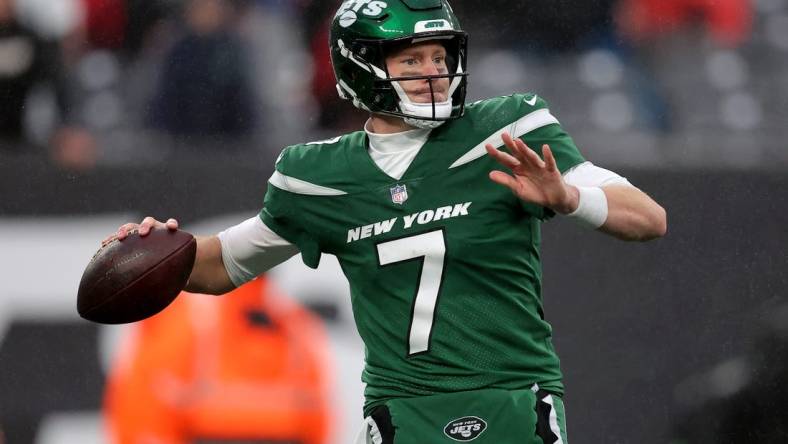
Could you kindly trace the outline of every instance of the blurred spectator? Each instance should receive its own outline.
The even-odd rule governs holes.
[[[150,44],[150,41],[157,38],[158,32],[165,20],[174,14],[174,8],[173,3],[165,0],[126,0],[126,26],[124,34],[124,48],[130,56],[134,56],[141,50]]]
[[[97,48],[117,49],[123,46],[125,39],[125,32],[127,24],[126,0],[81,0],[84,4],[86,15],[85,20],[86,36],[86,40],[92,47]]]
[[[77,171],[86,171],[95,167],[97,159],[97,146],[94,136],[88,131],[82,128],[73,126],[69,126],[61,128],[57,131],[52,140],[53,149],[52,156],[56,164],[67,169]]]
[[[665,52],[665,47],[687,36],[692,36],[697,25],[705,25],[705,31],[718,46],[735,47],[748,40],[751,30],[753,12],[750,0],[620,0],[616,13],[617,33],[622,36],[622,52],[629,64],[635,68],[633,77],[637,87],[636,92],[650,114],[654,126],[664,131],[674,128],[673,112],[663,98],[662,87],[653,78],[652,67],[659,65],[659,56]]]
[[[64,1],[53,5],[30,0],[0,0],[0,101],[3,105],[0,109],[0,138],[7,142],[0,145],[18,152],[34,143],[44,141],[53,143],[53,159],[60,165],[68,169],[83,170],[91,168],[96,162],[95,144],[92,135],[74,123],[72,118],[71,99],[65,80],[67,69],[62,60],[61,43],[78,28],[81,10],[76,3]],[[28,122],[30,104],[32,92],[41,85],[47,85],[53,94],[52,106],[55,110],[51,128],[46,118]]]
[[[186,7],[185,18],[186,31],[184,37],[177,42],[166,57],[158,89],[149,118],[151,125],[176,136],[225,136],[234,137],[250,135],[255,128],[257,96],[249,78],[250,69],[245,47],[232,29],[233,7],[225,0],[189,0]]]
[[[620,0],[597,0],[580,4],[571,0],[535,0],[518,4],[511,9],[505,0],[490,0],[494,3],[483,13],[485,18],[479,21],[482,25],[495,30],[495,37],[490,39],[489,44],[510,49],[527,57],[535,57],[541,60],[570,55],[606,54],[614,58],[613,62],[625,67],[627,76],[630,81],[626,93],[634,99],[636,113],[644,127],[650,131],[668,132],[672,127],[672,112],[659,83],[651,70],[638,56],[638,51],[632,48],[629,41],[621,38],[614,19]],[[505,9],[518,15],[521,19],[516,21],[501,20],[500,12]],[[572,85],[563,85],[571,91]]]
[[[525,49],[530,52],[551,55],[564,51],[573,51],[581,47],[595,44],[594,40],[605,34],[612,27],[612,12],[617,0],[597,0],[579,3],[572,0],[533,0],[526,2],[513,2],[505,0],[488,0],[483,8],[472,2],[457,2],[455,7],[459,16],[474,17],[469,26],[476,28],[468,31],[473,35],[487,36],[482,44],[502,48]],[[502,11],[506,11],[506,16],[502,16]],[[518,17],[513,20],[506,17]],[[474,45],[480,44],[475,41]]]
[[[37,35],[45,40],[54,42],[74,33],[75,29],[82,25],[84,18],[83,0],[14,0],[17,20],[32,29]]]
[[[305,444],[324,444],[329,436],[330,417],[328,398],[328,341],[318,318],[293,301],[282,296],[269,286],[264,278],[259,278],[222,297],[182,294],[162,313],[132,326],[133,330],[125,337],[108,378],[105,400],[105,410],[115,444],[159,443],[176,444],[211,442],[283,442]]]
[[[621,0],[620,20],[623,33],[635,41],[649,40],[665,36],[698,23],[706,25],[708,32],[718,44],[725,46],[737,46],[749,38],[753,19],[752,2],[748,0]]]
[[[322,129],[340,132],[352,131],[361,126],[368,117],[368,114],[354,107],[352,103],[339,97],[336,87],[336,81],[330,59],[330,49],[328,45],[330,24],[336,9],[335,5],[325,2],[312,2],[305,11],[305,15],[308,28],[306,35],[311,52],[314,69],[312,79],[312,93],[318,107],[318,113],[317,126]]]
[[[25,104],[30,92],[38,83],[46,81],[55,82],[58,74],[59,60],[56,47],[49,45],[28,27],[19,23],[16,19],[13,0],[0,0],[0,104],[0,137],[11,142],[8,147],[18,149],[25,136],[24,119]],[[58,102],[62,105],[62,100]]]
[[[260,134],[265,134],[265,144],[274,158],[278,154],[282,146],[292,144],[312,127],[310,120],[314,107],[314,102],[309,88],[312,72],[310,56],[303,39],[303,15],[295,8],[296,4],[290,1],[272,0],[244,0],[238,30],[244,41],[250,45],[251,73],[255,90],[259,95],[260,101],[257,105],[262,111]]]
[[[83,40],[92,49],[122,50],[130,56],[135,56],[147,44],[152,32],[167,19],[173,16],[176,8],[174,3],[166,0],[80,0],[84,6],[84,20],[85,34]]]

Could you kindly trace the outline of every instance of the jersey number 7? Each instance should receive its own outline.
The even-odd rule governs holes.
[[[385,266],[412,260],[420,260],[421,264],[418,284],[413,305],[409,333],[409,356],[429,351],[431,333],[435,318],[435,310],[441,288],[446,248],[444,231],[442,229],[377,244],[377,249],[379,264]]]

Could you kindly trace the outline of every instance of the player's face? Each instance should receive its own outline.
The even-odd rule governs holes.
[[[395,51],[386,58],[386,63],[389,75],[393,77],[435,75],[448,73],[448,68],[446,62],[446,50],[442,44],[431,42],[425,42],[406,47]],[[450,82],[449,77],[432,80],[432,90],[434,97],[430,92],[430,85],[428,80],[401,81],[400,84],[413,102],[418,103],[444,102],[448,100],[448,93]]]

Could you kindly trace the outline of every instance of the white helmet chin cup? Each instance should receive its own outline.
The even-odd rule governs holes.
[[[415,128],[422,129],[434,129],[439,127],[445,123],[445,121],[440,121],[424,120],[412,118],[403,118],[404,122],[408,125]]]
[[[403,113],[414,117],[403,118],[406,124],[419,128],[426,129],[437,128],[446,121],[441,120],[433,120],[433,103],[417,103],[400,101],[400,108]],[[450,97],[449,100],[444,102],[438,102],[434,103],[434,118],[445,119],[451,116],[452,110],[452,100]]]
[[[413,117],[407,117],[403,118],[406,124],[417,128],[426,129],[432,129],[441,126],[445,120],[432,120],[435,119],[446,119],[451,116],[453,104],[451,95],[445,102],[438,102],[418,103],[411,101],[407,94],[398,82],[391,82],[399,98],[399,108],[402,113]]]

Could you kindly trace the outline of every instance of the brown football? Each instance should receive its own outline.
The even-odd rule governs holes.
[[[107,324],[118,324],[134,322],[150,317],[167,307],[185,287],[193,267],[196,254],[196,241],[191,234],[180,230],[154,229],[144,238],[134,231],[122,241],[115,240],[102,247],[89,262],[80,281],[77,300],[77,312],[87,320]]]

